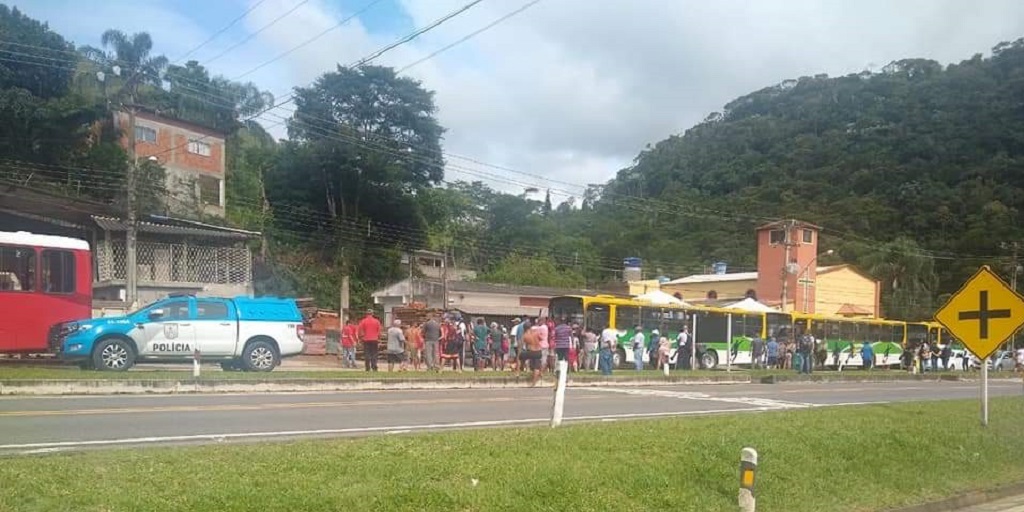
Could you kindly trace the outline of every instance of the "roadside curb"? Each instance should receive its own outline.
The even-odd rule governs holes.
[[[890,509],[889,512],[949,512],[996,501],[1018,495],[1024,494],[1024,481],[984,490],[973,491],[939,501],[902,508]]]
[[[290,378],[255,380],[221,379],[149,379],[118,380],[108,379],[75,380],[41,379],[13,379],[0,381],[0,395],[100,395],[123,394],[190,394],[361,391],[462,389],[498,389],[531,387],[529,378],[505,377],[484,377],[471,379],[318,379]],[[773,375],[761,377],[741,374],[727,375],[717,376],[687,377],[661,377],[622,379],[608,379],[597,376],[579,376],[570,378],[569,387],[578,388],[615,386],[619,387],[666,386],[687,384],[702,385],[804,383],[882,383],[908,381],[917,382],[970,382],[956,375],[849,375]],[[549,387],[554,385],[550,379],[543,379],[535,387]]]

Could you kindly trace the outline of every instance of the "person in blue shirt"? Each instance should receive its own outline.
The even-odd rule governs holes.
[[[767,368],[772,369],[779,366],[779,361],[778,357],[779,353],[779,345],[774,336],[771,336],[766,346]]]
[[[864,342],[861,349],[861,353],[863,364],[863,368],[866,370],[870,370],[874,365],[874,353],[872,345],[870,342]]]

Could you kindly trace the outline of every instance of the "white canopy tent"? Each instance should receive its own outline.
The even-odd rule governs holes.
[[[748,298],[725,307],[729,309],[735,309],[752,312],[778,312],[778,310],[762,303],[752,298]]]
[[[635,296],[634,299],[639,301],[648,302],[659,305],[675,305],[688,306],[689,304],[682,300],[672,295],[660,290],[655,290],[641,295]]]

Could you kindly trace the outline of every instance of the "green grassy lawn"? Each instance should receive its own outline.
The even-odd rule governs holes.
[[[7,458],[0,467],[0,511],[125,511],[148,510],[228,511],[457,511],[620,510],[735,511],[740,448],[751,445],[759,450],[758,510],[791,512],[874,511],[928,501],[971,490],[1024,480],[1024,428],[1024,400],[1018,398],[993,399],[989,428],[978,426],[978,401],[880,405],[695,418],[570,425],[554,430],[546,428],[495,429],[400,436],[233,445],[115,450]]]

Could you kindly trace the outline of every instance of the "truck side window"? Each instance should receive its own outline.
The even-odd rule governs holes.
[[[173,301],[165,304],[163,308],[165,312],[164,320],[189,320],[189,306],[187,301]]]
[[[224,302],[201,301],[197,304],[198,310],[198,319],[217,319],[219,320],[228,318],[228,311],[227,306]]]

